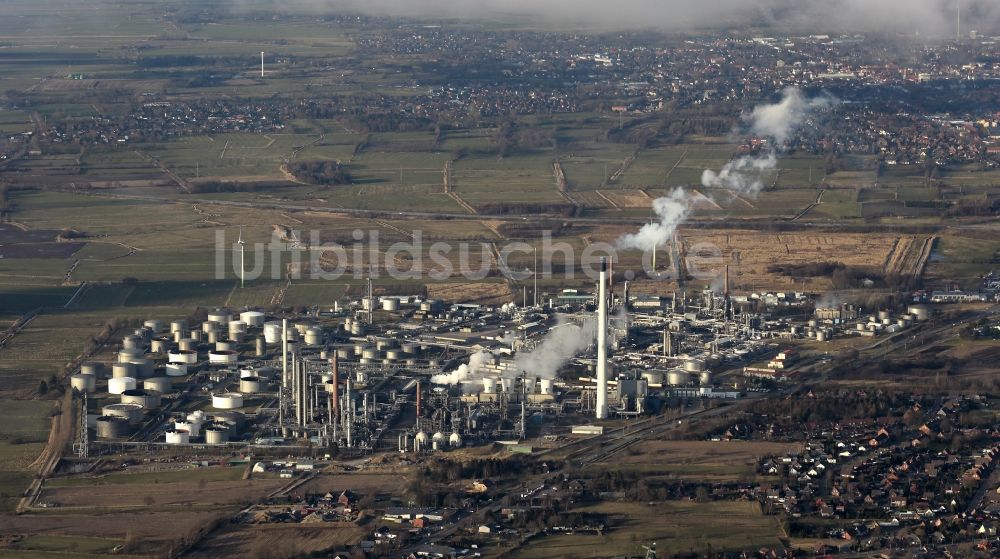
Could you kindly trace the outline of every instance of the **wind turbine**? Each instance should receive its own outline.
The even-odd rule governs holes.
[[[244,255],[245,243],[242,237],[243,230],[243,226],[241,225],[238,239],[237,244],[239,248],[240,260],[240,277],[241,283],[240,285],[243,289],[245,281],[245,264]]]

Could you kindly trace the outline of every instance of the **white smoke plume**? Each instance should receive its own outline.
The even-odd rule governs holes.
[[[774,151],[770,151],[764,156],[746,156],[738,158],[729,162],[718,172],[707,170],[703,172],[701,180],[703,186],[707,187],[722,188],[734,191],[738,193],[754,196],[764,188],[762,177],[765,173],[776,169],[778,161]]]
[[[756,106],[748,117],[750,132],[755,135],[773,138],[779,145],[784,144],[814,111],[828,107],[833,103],[833,99],[826,95],[807,99],[803,94],[801,90],[795,87],[789,87],[783,90],[782,98],[778,103]]]
[[[593,344],[596,338],[596,321],[588,320],[581,326],[565,320],[560,319],[559,323],[551,329],[544,339],[529,352],[518,353],[515,358],[516,369],[519,373],[523,371],[530,377],[539,377],[549,379],[554,379],[560,369],[571,359],[584,351]]]
[[[828,107],[835,101],[830,97],[825,95],[807,99],[799,88],[789,87],[782,91],[782,99],[777,103],[756,106],[746,119],[749,123],[749,132],[755,136],[764,137],[773,142],[765,154],[754,156],[745,156],[730,161],[718,172],[711,170],[704,170],[701,184],[705,187],[723,188],[742,195],[756,196],[764,187],[762,179],[765,174],[778,168],[777,148],[784,145],[814,112]]]
[[[807,99],[799,89],[791,87],[784,89],[780,102],[755,107],[748,117],[750,134],[769,138],[779,144],[784,144],[802,125],[814,111],[830,106],[833,102],[832,98],[825,96]],[[668,241],[691,212],[692,198],[684,189],[676,189],[668,195],[654,200],[653,209],[659,218],[658,222],[647,224],[636,233],[621,236],[615,244],[620,249],[652,250]],[[770,171],[776,170],[778,166],[777,150],[772,146],[766,153],[758,156],[745,156],[730,161],[720,171],[704,170],[700,183],[707,188],[722,188],[741,195],[755,196],[765,187],[762,178]]]
[[[684,221],[691,211],[690,197],[686,190],[679,187],[666,196],[658,198],[653,202],[653,209],[658,217],[659,221],[644,225],[637,233],[623,235],[617,240],[616,244],[619,249],[653,250],[658,246],[666,244],[672,237],[680,224]]]
[[[460,383],[465,383],[482,382],[482,369],[485,364],[493,362],[494,356],[489,352],[485,351],[481,351],[471,355],[468,364],[463,364],[453,371],[432,376],[430,381],[434,384],[447,385],[456,385]]]

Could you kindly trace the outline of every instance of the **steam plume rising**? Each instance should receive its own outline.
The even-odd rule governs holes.
[[[431,382],[435,384],[452,385],[468,382],[482,382],[482,376],[481,369],[487,363],[493,361],[493,355],[485,351],[480,351],[471,356],[468,364],[463,364],[453,371],[432,376]]]
[[[785,144],[810,116],[815,111],[829,106],[834,102],[829,96],[823,96],[807,99],[798,88],[788,87],[783,92],[779,103],[756,106],[748,117],[750,134],[766,137],[774,142],[765,154],[757,156],[744,156],[728,162],[719,172],[704,170],[701,181],[703,186],[728,189],[739,194],[755,196],[763,189],[762,176],[767,172],[776,170],[778,166],[777,149]]]
[[[833,100],[826,96],[807,99],[798,88],[785,88],[779,103],[756,106],[748,117],[750,134],[769,138],[778,144],[785,144],[815,110],[831,105]],[[679,226],[690,214],[692,199],[684,189],[677,189],[653,202],[653,209],[659,218],[659,222],[647,224],[636,233],[623,235],[616,242],[617,248],[624,249],[654,250],[659,245],[665,244],[673,235]],[[757,156],[745,156],[729,161],[720,171],[704,170],[701,179],[702,186],[709,188],[722,188],[738,194],[756,196],[764,187],[762,177],[768,172],[777,169],[778,164],[777,149],[772,145],[765,154]]]
[[[585,350],[594,342],[596,335],[596,322],[591,320],[587,321],[581,326],[561,320],[532,351],[524,353],[518,353],[515,359],[516,370],[525,372],[530,376],[534,376],[551,379],[555,378],[558,370],[572,358]]]
[[[803,123],[813,111],[827,107],[832,104],[832,99],[827,96],[822,96],[806,100],[800,89],[793,87],[789,87],[783,90],[782,99],[777,103],[755,107],[749,117],[751,133],[760,136],[772,137],[779,145],[786,143],[790,137]]]
[[[683,188],[677,188],[668,196],[657,198],[653,203],[653,208],[660,221],[644,225],[637,233],[624,235],[617,240],[617,248],[626,249],[653,250],[656,246],[665,244],[673,235],[678,227],[686,218],[690,212],[690,201],[688,193]]]
[[[762,190],[764,185],[761,179],[762,174],[777,168],[777,158],[774,152],[770,151],[765,156],[757,157],[746,156],[730,161],[718,172],[707,170],[703,172],[701,180],[703,186],[708,187],[723,188],[740,193],[754,196]]]

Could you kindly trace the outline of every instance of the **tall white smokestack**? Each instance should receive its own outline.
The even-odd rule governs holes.
[[[606,419],[608,415],[607,394],[607,300],[606,292],[607,278],[607,259],[601,258],[598,300],[597,361],[597,386],[596,419]]]

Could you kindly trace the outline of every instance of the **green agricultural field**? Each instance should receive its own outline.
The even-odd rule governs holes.
[[[980,276],[986,271],[1000,268],[1000,241],[993,239],[979,239],[950,235],[946,235],[938,239],[933,252],[929,260],[926,273],[929,277],[950,279],[961,284],[963,288],[973,288],[978,286]]]

